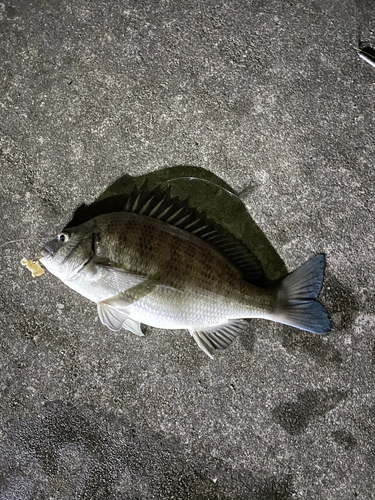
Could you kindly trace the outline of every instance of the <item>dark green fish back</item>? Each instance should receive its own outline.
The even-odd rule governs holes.
[[[189,207],[187,200],[181,201],[177,198],[170,197],[170,188],[162,192],[159,188],[149,191],[146,182],[140,190],[134,188],[127,201],[124,208],[125,211],[149,216],[163,221],[173,225],[191,233],[206,241],[215,248],[240,271],[244,279],[253,284],[261,283],[265,278],[264,272],[258,260],[252,252],[238,239],[212,220],[207,219],[206,214]]]
[[[189,206],[187,200],[181,201],[177,198],[170,197],[170,188],[163,190],[157,188],[149,191],[146,181],[140,189],[135,187],[129,196],[116,196],[111,200],[100,201],[88,207],[92,218],[100,214],[123,211],[148,216],[165,222],[191,233],[207,242],[223,255],[233,265],[239,270],[245,280],[254,285],[264,284],[266,280],[263,268],[254,254],[237,238],[212,220],[208,219],[205,213],[201,213]],[[86,221],[82,211],[80,220],[75,216],[66,228],[72,227]]]

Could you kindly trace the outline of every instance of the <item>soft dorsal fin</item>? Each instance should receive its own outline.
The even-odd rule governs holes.
[[[266,279],[263,268],[255,255],[237,238],[212,220],[207,219],[206,214],[189,207],[187,200],[181,201],[177,198],[172,198],[170,194],[170,188],[163,191],[158,188],[149,191],[146,181],[140,189],[134,188],[132,192],[126,199],[123,210],[127,212],[150,216],[176,226],[197,236],[206,241],[216,249],[240,271],[245,280],[255,285],[264,283]]]

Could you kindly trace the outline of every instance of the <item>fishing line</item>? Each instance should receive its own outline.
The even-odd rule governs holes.
[[[35,235],[31,236],[27,236],[21,239],[7,241],[0,245],[0,249],[1,248],[9,244],[18,243],[25,241],[31,238],[35,238],[35,236]],[[58,228],[54,233],[42,234],[38,234],[40,235],[36,236],[38,238],[45,239],[52,238],[57,235],[59,231],[58,232]]]
[[[189,176],[185,176],[183,177],[178,177],[166,180],[161,183],[160,186],[177,181],[182,180],[195,181],[202,182],[217,188],[228,195],[234,198],[242,203],[241,198],[236,194],[212,181],[211,181],[197,177]],[[15,240],[7,241],[0,245],[0,249],[9,244],[19,243],[29,239],[29,236],[24,238]],[[39,238],[48,238],[52,237],[51,233],[47,235],[40,235]],[[57,233],[52,234],[58,234]]]
[[[363,9],[361,4],[361,0],[355,0],[354,3],[355,7],[355,11],[356,29],[357,41],[356,43],[359,48],[359,50],[361,50],[360,48],[362,44],[361,39],[361,31],[362,33],[361,21],[360,19],[363,15]]]
[[[16,240],[8,241],[0,245],[0,249],[1,248],[9,244],[16,243],[23,241],[25,241],[27,238],[26,237],[21,239]]]
[[[168,180],[161,183],[161,185],[178,180],[182,180],[197,181],[204,182],[217,188],[240,201],[242,204],[242,201],[240,197],[234,193],[223,187],[211,181],[204,179],[196,177],[176,177],[178,178],[173,178]]]

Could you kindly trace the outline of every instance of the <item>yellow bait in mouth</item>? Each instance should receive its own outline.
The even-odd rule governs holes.
[[[27,267],[32,273],[33,278],[41,276],[45,272],[43,268],[40,265],[38,260],[36,261],[29,260],[25,258],[24,258],[20,261],[22,265]]]

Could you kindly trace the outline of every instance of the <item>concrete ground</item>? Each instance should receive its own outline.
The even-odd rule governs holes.
[[[375,44],[373,3],[369,0],[285,1],[280,0],[130,1],[40,1],[4,0],[0,5],[0,136],[1,146],[0,335],[0,500],[52,499],[337,500],[375,499],[374,186],[374,68],[359,59],[352,46]],[[35,280],[20,264],[21,257],[31,257],[68,222],[79,205],[91,203],[122,176],[157,178],[163,168],[178,175],[211,174],[239,193],[254,225],[244,224],[245,216],[240,210],[233,216],[224,200],[217,203],[220,192],[197,199],[209,214],[228,219],[224,222],[260,249],[265,242],[275,251],[267,266],[291,270],[318,252],[326,253],[328,265],[322,300],[332,314],[335,329],[324,338],[262,320],[251,320],[247,333],[210,361],[185,331],[173,332],[148,328],[142,340],[127,332],[110,332],[97,320],[96,307],[48,273]],[[191,197],[204,183],[190,181]]]

